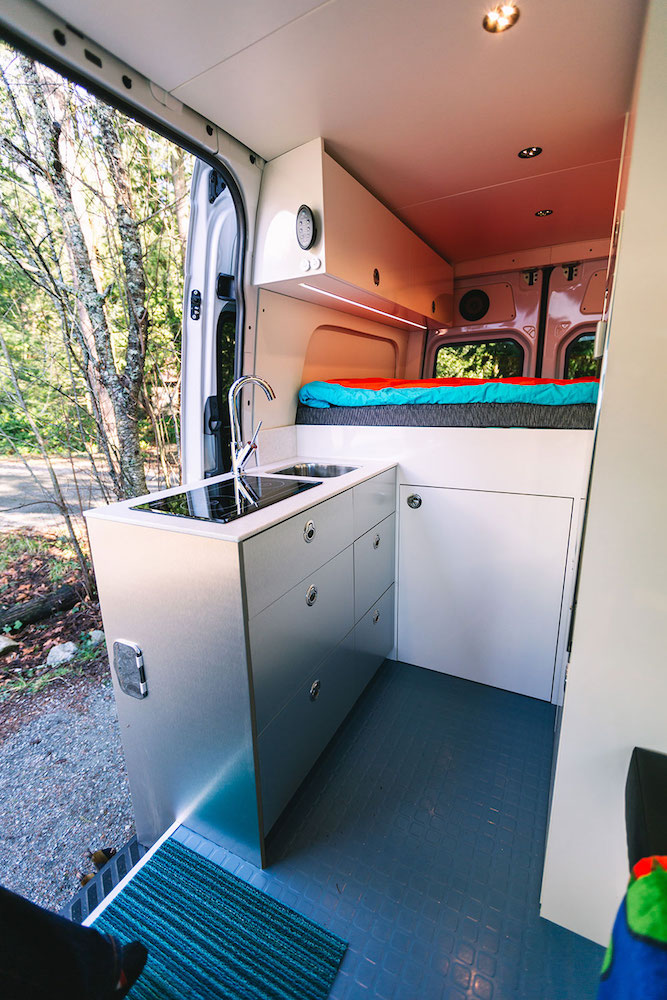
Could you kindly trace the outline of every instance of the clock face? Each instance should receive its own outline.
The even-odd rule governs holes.
[[[315,242],[317,236],[314,217],[312,210],[306,205],[302,205],[298,211],[296,219],[296,234],[299,245],[303,250],[307,250],[311,248]]]

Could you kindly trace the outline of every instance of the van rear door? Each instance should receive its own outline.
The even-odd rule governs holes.
[[[230,438],[226,396],[229,387],[241,369],[242,347],[237,327],[242,321],[243,296],[239,283],[240,233],[243,220],[239,220],[231,186],[233,181],[223,170],[198,159],[194,167],[191,186],[191,203],[184,285],[181,412],[182,428],[182,473],[184,482],[190,482],[222,473],[230,468]]]

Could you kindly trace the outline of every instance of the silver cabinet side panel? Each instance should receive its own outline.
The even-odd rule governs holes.
[[[253,752],[252,720],[238,547],[235,543],[92,518],[88,522],[107,642],[110,651],[116,638],[137,643],[143,654],[148,695],[142,701],[124,695],[113,676],[114,687],[139,839],[149,845],[177,819],[256,864],[261,864],[262,848]]]

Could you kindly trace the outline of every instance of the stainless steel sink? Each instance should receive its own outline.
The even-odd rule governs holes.
[[[298,463],[289,467],[277,470],[271,474],[300,477],[310,477],[320,479],[337,477],[356,470],[357,467],[322,463]]]

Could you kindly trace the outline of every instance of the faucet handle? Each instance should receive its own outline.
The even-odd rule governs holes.
[[[260,420],[255,430],[252,438],[250,442],[250,450],[254,449],[258,446],[256,444],[258,435],[262,425],[263,421]]]

